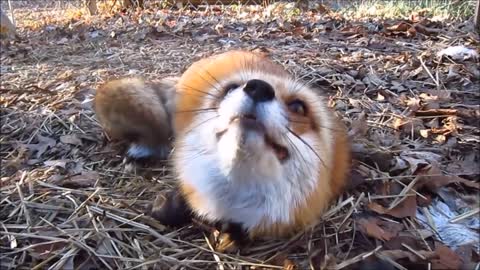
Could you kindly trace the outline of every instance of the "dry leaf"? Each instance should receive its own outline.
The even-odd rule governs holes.
[[[46,137],[39,135],[37,135],[38,143],[36,144],[31,144],[25,145],[26,148],[30,150],[34,150],[32,151],[37,153],[35,155],[37,159],[41,157],[44,152],[49,148],[51,148],[55,146],[56,144],[56,140]]]
[[[404,244],[405,244],[412,248],[416,250],[419,250],[426,249],[425,245],[424,245],[422,240],[417,236],[417,232],[416,231],[412,233],[416,235],[414,237],[412,234],[406,235],[401,235],[402,233],[405,234],[404,232],[398,234],[400,235],[384,243],[384,247],[389,250],[404,249],[403,243]]]
[[[296,264],[292,261],[288,259],[285,259],[283,263],[283,269],[286,270],[296,270],[297,268]]]
[[[434,140],[440,144],[444,144],[446,141],[446,136],[441,134],[437,135],[434,138]]]
[[[349,137],[352,138],[359,136],[365,136],[368,131],[368,126],[366,120],[366,114],[363,110],[359,115],[357,119],[352,122],[352,125],[350,130],[348,134]]]
[[[368,235],[369,236],[373,237],[380,240],[387,241],[395,237],[398,232],[395,233],[387,230],[378,225],[382,223],[378,218],[372,217],[363,217],[356,219],[356,220],[359,230]]]
[[[377,96],[376,100],[379,101],[385,101],[385,97],[380,93],[378,93]]]
[[[416,32],[426,35],[430,35],[439,34],[441,31],[437,29],[431,28],[422,25],[418,23],[414,25]]]
[[[459,255],[458,255],[453,251],[449,248],[443,245],[439,245],[435,250],[435,254],[438,258],[439,259],[434,259],[430,262],[432,262],[432,270],[445,270],[450,269],[454,270],[459,269],[462,264],[462,261]]]
[[[78,146],[80,146],[82,145],[82,141],[77,134],[70,134],[68,135],[64,135],[60,137],[60,141],[65,144],[70,144]]]
[[[438,52],[437,54],[439,57],[448,56],[455,60],[461,60],[476,59],[480,58],[478,52],[473,49],[468,48],[462,45],[458,46],[452,46],[444,49]]]
[[[352,169],[350,175],[349,180],[347,183],[346,190],[353,190],[357,187],[365,182],[366,177],[363,175],[357,170]]]
[[[417,208],[417,203],[416,196],[407,196],[403,201],[392,209],[389,210],[387,207],[383,207],[383,206],[377,203],[373,202],[368,205],[369,209],[370,209],[380,214],[385,214],[393,216],[398,218],[411,217],[415,217]]]
[[[98,180],[100,176],[97,172],[93,171],[86,171],[81,174],[70,177],[58,177],[50,180],[55,184],[63,187],[74,188],[82,188],[93,187]]]
[[[422,107],[423,110],[430,110],[439,109],[440,107],[439,100],[438,96],[435,96],[430,94],[424,93],[422,93],[418,96],[421,98],[423,106]]]
[[[55,167],[60,167],[65,169],[66,165],[69,160],[51,160],[47,161],[44,161],[44,165],[53,167],[57,166]]]
[[[417,118],[406,118],[408,117],[402,118],[398,118],[397,116],[394,121],[392,127],[397,130],[401,130],[403,132],[407,134],[411,134],[413,132],[412,131],[416,134],[420,132],[420,130],[424,129],[425,128],[422,120]]]
[[[427,129],[424,129],[420,130],[420,135],[425,138],[429,138],[431,131],[432,130]]]
[[[438,164],[434,163],[421,170],[416,174],[420,176],[420,178],[415,186],[417,190],[423,188],[427,188],[430,192],[437,193],[438,189],[446,185],[453,183],[461,183],[472,188],[479,189],[480,191],[480,184],[457,176],[446,175],[439,169]]]
[[[390,31],[400,32],[404,32],[411,28],[411,25],[405,22],[401,22],[397,24],[392,26],[387,27],[386,29]]]
[[[323,270],[334,269],[334,268],[336,265],[336,257],[331,254],[325,254],[325,255],[320,265],[320,270]]]
[[[416,112],[417,111],[421,108],[422,108],[421,99],[415,98],[408,98],[407,102],[406,100],[406,105],[412,112]]]

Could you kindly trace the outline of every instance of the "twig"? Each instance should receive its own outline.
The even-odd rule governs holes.
[[[452,223],[456,223],[461,221],[474,215],[478,215],[476,214],[480,213],[480,208],[476,208],[476,209],[471,210],[467,212],[457,216],[457,217],[453,218],[448,222]]]
[[[134,221],[130,220],[124,218],[111,213],[104,210],[95,206],[87,206],[90,210],[96,213],[101,215],[105,215],[107,217],[129,225],[146,231],[154,236],[159,240],[165,244],[169,245],[171,247],[177,247],[178,245],[174,243],[169,239],[162,235],[161,235],[148,226]]]

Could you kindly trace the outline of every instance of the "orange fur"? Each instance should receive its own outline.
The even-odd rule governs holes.
[[[153,146],[166,143],[171,135],[175,136],[177,141],[191,131],[186,129],[192,123],[199,109],[217,108],[218,98],[223,94],[219,88],[217,93],[209,93],[210,89],[215,88],[233,75],[246,70],[255,70],[281,78],[291,78],[290,74],[280,65],[273,62],[265,54],[243,51],[231,51],[205,58],[192,64],[178,80],[173,79],[156,82],[146,82],[141,79],[123,79],[110,81],[98,88],[95,98],[94,108],[100,123],[108,134],[116,139],[138,142],[146,145]],[[323,157],[328,165],[319,165],[321,169],[315,189],[305,196],[305,200],[292,208],[289,222],[272,224],[262,222],[250,231],[250,237],[269,236],[283,236],[290,235],[318,221],[333,199],[342,192],[349,169],[350,153],[345,127],[336,117],[334,113],[325,107],[317,108],[319,97],[311,93],[288,91],[287,79],[276,81],[273,86],[276,97],[284,105],[299,98],[307,101],[308,108],[303,116],[289,112],[290,128],[297,134],[313,133],[320,139],[315,148],[317,152],[330,154]],[[185,181],[179,180],[180,189],[190,207],[194,209],[205,208],[208,198],[204,197]],[[325,128],[324,123],[333,123],[333,127]]]
[[[345,127],[336,117],[333,111],[329,111],[326,115],[335,123],[335,129],[322,129],[322,123],[324,119],[320,119],[320,113],[309,113],[303,117],[291,117],[296,120],[290,124],[298,135],[311,130],[332,133],[332,141],[321,141],[321,145],[315,148],[321,152],[329,144],[333,144],[333,155],[330,159],[332,167],[322,171],[316,188],[306,199],[304,203],[293,210],[293,220],[286,224],[260,225],[251,232],[251,237],[264,236],[285,236],[296,232],[317,221],[334,198],[339,195],[345,185],[350,159],[349,147]],[[232,51],[204,59],[194,63],[181,77],[178,84],[177,110],[183,112],[175,114],[175,121],[177,136],[184,136],[185,128],[192,122],[195,112],[187,113],[193,110],[204,109],[200,103],[212,99],[207,108],[215,108],[215,103],[212,98],[205,93],[219,81],[242,69],[256,69],[268,74],[273,74],[283,76],[289,76],[287,72],[280,66],[271,61],[263,55],[244,51]],[[205,199],[184,181],[180,181],[181,190],[192,208],[200,208],[205,203]],[[275,85],[278,97],[286,102],[293,97],[281,90],[287,86],[281,85]],[[311,108],[313,112],[316,108]]]
[[[178,112],[175,116],[175,129],[178,134],[182,134],[184,128],[191,122],[195,112],[190,112],[195,109],[203,109],[201,103],[206,99],[212,100],[209,107],[215,107],[214,97],[206,94],[205,92],[214,85],[231,74],[236,70],[240,70],[244,67],[255,67],[259,69],[269,70],[269,72],[279,74],[287,74],[284,70],[270,61],[266,61],[264,54],[241,51],[229,51],[228,53],[220,54],[202,59],[192,64],[181,76],[177,86],[177,105],[176,107]]]

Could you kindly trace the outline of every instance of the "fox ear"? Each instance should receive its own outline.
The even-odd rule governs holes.
[[[258,47],[256,48],[251,50],[251,52],[256,54],[261,57],[266,58],[271,58],[272,55],[271,50],[265,47]]]

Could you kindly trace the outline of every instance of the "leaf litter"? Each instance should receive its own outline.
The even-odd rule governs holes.
[[[292,5],[275,4],[268,7],[244,6],[236,8],[165,10],[152,6],[126,14],[107,1],[99,5],[102,12],[97,16],[89,16],[79,9],[67,10],[60,15],[55,10],[30,12],[26,9],[15,9],[21,41],[2,41],[1,121],[2,127],[1,215],[1,268],[35,268],[169,269],[175,266],[190,269],[311,269],[354,269],[358,266],[382,265],[385,269],[428,269],[473,269],[480,261],[478,204],[479,172],[480,69],[478,63],[479,37],[461,22],[439,21],[415,15],[408,19],[381,19],[358,20],[346,17],[322,6],[315,11],[292,12]],[[91,102],[96,86],[109,78],[139,74],[151,79],[178,74],[193,61],[219,51],[240,47],[265,50],[279,63],[321,90],[349,128],[355,160],[349,189],[332,205],[318,225],[288,241],[272,240],[258,241],[236,254],[214,253],[205,237],[205,229],[194,224],[178,230],[166,228],[146,214],[153,200],[172,187],[174,181],[168,164],[152,164],[126,172],[122,159],[123,146],[108,142],[94,117]]]

